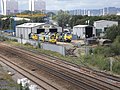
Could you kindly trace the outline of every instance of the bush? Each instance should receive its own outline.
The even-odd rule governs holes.
[[[10,41],[17,42],[19,41],[17,39],[13,39]]]
[[[120,26],[113,25],[112,27],[109,27],[105,33],[105,38],[107,38],[113,41],[114,41],[116,37],[120,35]]]
[[[28,42],[23,45],[29,46],[33,46]]]
[[[119,74],[120,74],[120,62],[114,62],[113,65],[113,72]]]
[[[104,55],[99,55],[95,54],[93,55],[88,55],[84,57],[84,63],[87,63],[93,66],[97,67],[102,70],[109,70],[109,60],[104,57]]]
[[[0,41],[8,41],[9,39],[3,36],[0,36]]]
[[[113,43],[111,48],[114,54],[116,55],[120,55],[120,36],[117,36],[115,40],[114,39],[114,43]]]
[[[108,57],[111,56],[113,52],[111,48],[112,47],[102,46],[98,46],[98,47],[94,49],[93,53],[96,54],[100,54],[106,56],[104,57]]]

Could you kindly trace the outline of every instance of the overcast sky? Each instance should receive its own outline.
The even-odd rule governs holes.
[[[46,3],[46,9],[49,10],[61,10],[59,9],[67,10],[82,9],[93,9],[107,7],[111,7],[109,6],[114,7],[120,7],[120,0],[44,0]],[[28,1],[30,0],[18,0],[19,2],[19,8],[20,10],[24,10],[28,9]]]

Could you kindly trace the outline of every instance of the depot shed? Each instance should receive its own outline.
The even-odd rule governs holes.
[[[97,36],[104,36],[104,34],[108,27],[110,27],[114,25],[118,25],[118,21],[114,21],[102,20],[98,20],[100,21],[95,21],[94,24],[96,35]]]
[[[16,37],[22,38],[21,37],[25,39],[29,39],[30,32],[31,33],[36,33],[40,31],[38,30],[40,26],[44,24],[45,23],[24,23],[24,24],[16,26]]]
[[[24,39],[29,39],[31,33],[40,34],[42,32],[62,32],[62,28],[57,26],[52,25],[43,23],[24,23],[24,24],[16,26],[16,37],[21,38],[22,37]]]
[[[78,37],[82,39],[87,38],[89,38],[95,36],[94,27],[89,25],[76,25],[78,26],[74,26],[73,29],[73,34],[78,36]]]

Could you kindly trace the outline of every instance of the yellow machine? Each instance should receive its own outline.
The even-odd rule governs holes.
[[[64,41],[67,42],[71,42],[72,38],[72,34],[70,33],[65,33],[64,36]]]
[[[56,35],[55,34],[51,34],[49,38],[49,42],[55,44],[56,44],[57,40],[56,39]]]
[[[37,34],[33,34],[32,37],[33,40],[38,40],[38,35]]]
[[[67,42],[71,42],[72,38],[72,34],[68,32],[64,32],[66,33],[58,33],[57,36],[57,40],[60,41]]]

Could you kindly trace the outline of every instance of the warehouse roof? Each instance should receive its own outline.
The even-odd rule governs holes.
[[[24,20],[29,21],[31,20],[29,18],[25,18],[15,17],[9,17],[15,20],[16,21]],[[8,17],[4,17],[4,18],[1,19],[4,20],[8,19]]]
[[[116,22],[118,21],[114,21],[104,20],[100,20],[98,21],[94,21],[99,23],[100,22]]]
[[[25,23],[23,24],[15,26],[18,27],[23,28],[21,27],[25,28],[29,28],[39,26],[44,24],[46,23]]]
[[[73,26],[78,28],[81,27],[79,28],[86,27],[94,27],[90,25],[75,25],[77,26]]]

